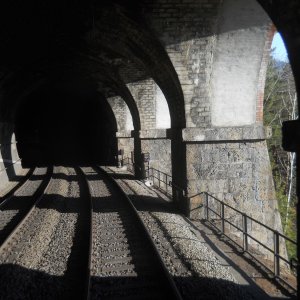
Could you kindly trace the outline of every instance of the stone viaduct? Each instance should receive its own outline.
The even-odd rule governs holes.
[[[284,37],[299,92],[300,82],[300,3],[296,0],[188,0],[58,1],[15,1],[1,4],[0,65],[0,107],[1,185],[18,173],[22,167],[50,163],[113,163],[119,151],[123,149],[125,157],[134,157],[136,175],[141,177],[142,153],[150,152],[150,165],[172,175],[173,181],[189,195],[202,191],[206,191],[251,214],[272,227],[281,229],[266,142],[270,133],[263,123],[263,94],[269,50],[276,27]],[[285,148],[294,151],[299,147],[299,122],[285,123]],[[178,194],[175,200],[188,215],[198,214],[199,198],[187,201]]]

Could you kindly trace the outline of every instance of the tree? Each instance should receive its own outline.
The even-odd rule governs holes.
[[[273,135],[268,142],[268,147],[269,151],[277,198],[285,235],[295,240],[296,236],[296,211],[295,206],[297,201],[295,187],[296,180],[295,175],[295,164],[296,158],[294,153],[284,151],[281,146],[282,140],[282,135],[281,130],[283,121],[288,120],[292,120],[297,118],[297,95],[292,72],[289,63],[277,61],[270,55],[270,57],[266,80],[264,104],[264,122],[266,126],[271,126]],[[290,257],[296,257],[296,249],[287,243],[288,252]]]

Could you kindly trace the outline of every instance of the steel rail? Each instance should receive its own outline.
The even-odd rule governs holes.
[[[1,254],[10,243],[21,229],[26,222],[32,214],[36,207],[42,199],[43,198],[45,193],[49,187],[50,185],[51,179],[53,172],[53,167],[52,170],[48,169],[46,176],[46,183],[42,193],[38,196],[36,200],[32,205],[30,209],[15,227],[10,233],[1,245],[0,248],[0,252]],[[39,189],[43,189],[43,182],[39,188]]]
[[[93,188],[88,180],[86,175],[82,169],[83,168],[78,168],[79,171],[81,175],[84,180],[89,192],[89,196],[90,208],[89,217],[90,215],[90,223],[89,228],[90,226],[89,245],[88,263],[87,270],[87,280],[86,284],[85,297],[87,300],[90,299],[90,293],[91,277],[92,261],[93,241],[93,207],[92,194]]]
[[[183,299],[180,293],[177,288],[177,287],[164,262],[163,259],[160,254],[156,247],[151,235],[148,230],[140,216],[137,210],[131,200],[123,190],[115,179],[102,168],[96,165],[96,169],[107,177],[110,181],[114,183],[118,190],[124,197],[128,203],[137,219],[145,235],[151,246],[154,253],[160,264],[160,266],[163,272],[164,278],[168,284],[171,293],[170,297],[172,297],[171,299],[179,300]]]

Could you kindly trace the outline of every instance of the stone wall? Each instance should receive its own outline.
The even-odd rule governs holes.
[[[118,143],[118,151],[123,150],[124,152],[123,158],[127,158],[131,158],[131,154],[134,150],[134,140],[132,136],[133,124],[132,116],[128,107],[125,101],[121,97],[117,96],[108,98],[108,102],[112,109],[117,123],[118,131],[116,135]],[[118,158],[119,162],[122,158],[119,154]]]
[[[128,107],[126,103],[121,97],[117,96],[115,97],[111,97],[107,99],[107,100],[113,111],[117,123],[118,131],[122,131],[133,130],[133,122],[131,114]]]
[[[156,86],[156,127],[154,128],[160,129],[165,128],[169,128],[171,127],[170,114],[168,104],[166,99],[164,95],[158,85],[154,85]]]
[[[202,191],[207,191],[218,199],[278,231],[282,232],[281,222],[275,192],[271,168],[266,143],[264,140],[243,141],[222,141],[211,143],[207,143],[187,144],[187,153],[188,161],[193,162],[190,166],[188,172],[188,180],[189,194],[192,195]],[[272,249],[273,247],[273,233],[269,231],[249,220],[248,225],[249,233],[259,240],[265,243]],[[191,217],[195,218],[204,217],[204,212],[203,208],[197,208],[203,202],[203,198],[197,198],[192,199],[190,205],[191,212]],[[225,217],[242,228],[242,217],[232,210],[226,209]],[[264,253],[272,258],[271,254],[252,240],[248,244],[253,245]],[[220,206],[210,199],[212,206],[215,210],[220,211]],[[241,233],[236,231],[231,225],[229,230],[242,237]],[[283,243],[281,253],[285,254],[285,248]]]
[[[148,24],[162,44],[168,54],[178,76],[184,96],[186,125],[182,132],[182,139],[186,162],[186,182],[182,179],[189,196],[202,191],[206,191],[238,209],[246,212],[273,228],[281,231],[281,226],[266,143],[267,133],[262,124],[262,101],[268,54],[273,32],[270,19],[261,7],[255,0],[176,1],[157,0],[155,1],[146,1],[147,5],[145,16]],[[251,231],[273,247],[273,237],[253,226]],[[192,214],[198,214],[193,209],[200,203],[194,199],[190,202]],[[181,164],[173,159],[173,167]],[[144,147],[155,150],[143,141]]]
[[[256,122],[256,112],[257,100],[263,93],[260,83],[264,83],[266,68],[266,53],[270,48],[270,38],[268,34],[271,22],[267,15],[256,1],[232,0],[225,0],[221,6],[219,12],[219,19],[217,29],[217,34],[212,63],[211,88],[212,122],[212,126],[236,126],[251,125]]]
[[[140,117],[141,125],[142,130],[152,129],[156,127],[156,89],[154,81],[151,79],[136,82],[128,84],[128,88],[137,104],[138,109]]]
[[[193,1],[146,0],[143,15],[150,30],[165,49],[178,77],[183,94],[186,120],[185,128],[172,128],[172,136],[168,136],[166,132],[157,128],[168,128],[162,121],[167,110],[158,108],[165,100],[163,93],[152,78],[126,83],[137,105],[141,122],[141,130],[137,137],[142,153],[150,153],[150,165],[173,176],[175,182],[192,195],[201,191],[206,191],[238,209],[247,213],[271,227],[280,231],[281,226],[266,143],[268,133],[262,125],[263,93],[268,54],[274,29],[267,15],[256,0],[203,0]],[[128,153],[132,150],[133,144],[130,133],[126,133],[124,111],[117,111],[120,115],[119,145]],[[250,223],[251,233],[273,246],[273,236]],[[192,216],[201,216],[201,210],[193,210],[201,200],[193,199],[189,203]],[[157,68],[156,72],[166,72]],[[173,99],[168,99],[170,106]]]
[[[121,150],[121,148],[124,152],[123,158],[131,158],[134,151],[134,138],[133,138],[128,135],[128,137],[119,137],[117,138],[118,142],[118,150]],[[118,158],[121,159],[121,157]]]
[[[152,167],[170,175],[172,174],[171,157],[171,141],[168,139],[155,139],[151,140],[141,140],[141,145],[143,154],[148,152],[150,155],[150,167]]]
[[[172,176],[172,171],[171,142],[170,138],[168,138],[167,134],[167,130],[163,129],[154,129],[148,130],[140,131],[139,136],[141,144],[141,149],[142,153],[150,153],[150,162],[149,166],[159,170]],[[147,164],[144,165],[147,166]]]
[[[148,10],[145,17],[149,25],[164,46],[172,62],[178,76],[184,96],[185,104],[186,127],[206,127],[210,125],[210,92],[209,88],[212,65],[213,52],[215,41],[215,31],[219,5],[221,1],[217,0],[209,1],[204,0],[184,2],[177,0],[171,2],[164,0],[146,1]]]

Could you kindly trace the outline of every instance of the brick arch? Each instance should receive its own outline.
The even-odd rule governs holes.
[[[299,42],[300,34],[300,5],[299,1],[295,0],[288,1],[278,0],[274,1],[260,0],[256,0],[262,7],[266,12],[272,20],[277,29],[280,33],[285,43],[286,49],[288,53],[290,63],[293,71],[298,94],[299,96],[300,87],[300,63],[299,58],[300,46]],[[300,109],[300,105],[298,105],[298,109]],[[298,98],[298,104],[299,102],[299,97]]]
[[[45,72],[43,72],[43,66],[39,65],[38,70],[35,69],[34,63],[29,71],[23,69],[8,76],[2,82],[2,91],[4,96],[1,100],[1,113],[3,114],[2,118],[10,121],[14,120],[15,113],[21,101],[36,90],[49,83],[49,78]],[[80,70],[85,73],[90,72],[89,63],[91,63],[102,71],[96,74],[97,78],[93,78],[93,74],[91,75],[91,80],[95,80],[99,82],[99,90],[107,99],[107,90],[114,95],[120,95],[126,103],[130,111],[132,118],[135,131],[136,130],[140,130],[140,118],[136,103],[128,89],[120,77],[111,66],[107,65],[102,61],[89,55],[80,54],[82,60],[81,63],[86,66]],[[71,71],[73,66],[69,66]],[[20,80],[21,78],[25,78],[25,80]]]
[[[130,131],[134,129],[133,123],[133,119],[129,109],[128,106],[123,98],[119,96],[113,96],[108,98],[107,99],[107,100],[115,116],[117,124],[118,132],[123,132]]]
[[[213,100],[217,97],[222,105],[222,91],[226,89],[226,84],[233,80],[241,80],[238,74],[235,79],[228,71],[222,75],[220,71],[216,79],[216,67],[223,68],[230,64],[233,69],[236,64],[233,59],[240,60],[239,55],[234,54],[234,45],[240,47],[238,39],[240,38],[240,45],[248,40],[242,39],[243,33],[238,36],[238,30],[257,26],[261,27],[266,26],[268,21],[263,15],[263,11],[254,0],[245,2],[239,1],[191,1],[183,4],[180,0],[169,3],[159,0],[154,1],[146,0],[144,16],[149,26],[166,50],[178,75],[183,90],[185,106],[186,127],[199,128],[208,128],[215,125],[216,121],[213,116],[214,110]],[[221,36],[231,37],[231,33],[237,36],[227,48],[223,49],[224,53],[219,53],[222,46]],[[250,36],[248,44],[258,44],[257,47],[263,47],[264,33],[262,29],[260,41],[250,40],[254,35]],[[263,87],[257,92],[255,84],[252,90],[252,99],[249,97],[249,102],[253,102],[253,107],[257,106],[254,99]],[[260,54],[254,58],[258,68],[264,69]],[[260,75],[260,82],[264,82],[264,74],[263,69]],[[255,122],[255,108],[253,108],[253,119],[247,123]],[[220,54],[224,57],[219,60],[219,66],[215,63]],[[251,10],[257,11],[251,17]],[[242,68],[235,68],[242,73]],[[247,17],[245,10],[250,11]],[[231,62],[227,59],[232,55]],[[233,7],[240,6],[240,10]],[[245,45],[245,52],[249,51]],[[237,93],[233,89],[230,93]],[[250,94],[245,91],[244,95]],[[243,84],[236,83],[242,87]]]
[[[108,53],[112,53],[119,58],[132,61],[145,71],[144,79],[153,78],[163,92],[168,102],[170,108],[171,122],[171,126],[175,128],[183,128],[185,125],[185,119],[182,88],[178,78],[178,76],[170,59],[164,48],[159,41],[147,27],[146,24],[139,24],[115,8],[115,6],[111,6],[108,10],[95,21],[96,25],[91,31],[87,38],[88,45],[97,53],[97,48],[105,48]]]
[[[141,124],[140,115],[135,101],[127,87],[123,79],[118,72],[116,68],[103,58],[96,57],[95,54],[91,55],[84,52],[76,52],[76,54],[82,57],[89,62],[96,63],[97,67],[102,71],[96,74],[97,78],[101,84],[104,90],[102,91],[106,98],[111,97],[111,93],[115,96],[120,96],[124,100],[128,107],[130,111],[132,117],[133,125],[135,130],[140,130]],[[106,93],[105,89],[108,89],[112,92]],[[87,72],[89,72],[89,66],[87,66]]]

